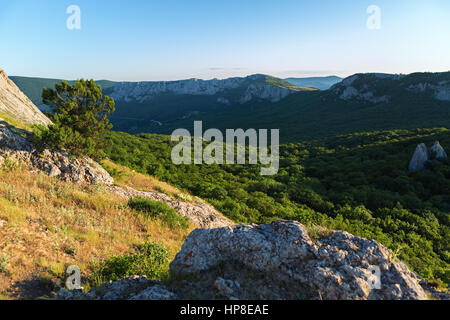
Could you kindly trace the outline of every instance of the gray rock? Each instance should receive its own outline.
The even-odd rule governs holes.
[[[266,225],[248,225],[230,226],[218,229],[197,229],[190,234],[170,266],[171,272],[178,274],[200,273],[220,264],[238,262],[254,270],[287,278],[294,285],[305,286],[316,292],[324,299],[427,299],[427,295],[419,284],[418,277],[410,271],[403,263],[394,261],[393,255],[388,249],[374,241],[356,237],[344,232],[335,232],[327,238],[314,242],[310,238],[305,227],[297,222],[279,221]],[[375,287],[372,270],[379,267],[381,284],[380,290]],[[224,292],[224,287],[221,283],[220,288]]]
[[[81,159],[71,159],[69,155],[63,151],[53,150],[45,150],[39,153],[30,141],[18,134],[14,132],[4,124],[0,122],[0,167],[8,159],[13,162],[25,164],[30,170],[43,172],[52,177],[56,177],[64,181],[72,182],[81,184],[82,183],[111,185],[115,182],[112,177],[97,163],[91,159],[86,157]]]
[[[161,285],[155,285],[150,287],[131,297],[129,300],[175,300],[177,299],[177,295],[172,292],[168,291],[166,287]]]
[[[156,97],[162,94],[208,96],[221,95],[217,101],[226,105],[235,102],[228,99],[229,91],[238,88],[245,88],[245,93],[236,102],[243,104],[255,98],[263,99],[273,102],[277,102],[289,95],[297,91],[269,84],[264,84],[266,76],[257,74],[241,78],[230,78],[221,80],[215,79],[210,80],[192,79],[176,81],[152,82],[122,82],[115,85],[109,95],[118,102],[123,101],[127,102],[134,101],[140,103],[153,100]],[[227,97],[221,96],[225,94]]]
[[[409,171],[419,171],[424,169],[425,168],[425,164],[429,159],[429,153],[427,148],[425,144],[421,142],[417,147],[410,162],[409,167]]]
[[[438,159],[448,159],[448,157],[444,149],[440,144],[439,141],[436,141],[432,147],[430,148],[430,152],[435,154],[435,158]]]
[[[177,296],[173,293],[167,290],[167,288],[156,281],[149,280],[144,276],[132,276],[116,281],[103,284],[101,287],[94,289],[87,293],[84,293],[79,290],[70,291],[65,289],[60,289],[55,298],[57,300],[172,300],[177,299]]]
[[[27,124],[34,124],[47,125],[51,123],[51,122],[13,82],[8,77],[4,71],[0,68],[0,111],[6,113],[19,122]]]

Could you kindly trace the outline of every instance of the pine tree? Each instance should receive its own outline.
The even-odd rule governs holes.
[[[109,121],[108,116],[115,111],[115,104],[113,99],[107,96],[103,96],[101,86],[97,86],[93,80],[89,80],[80,79],[73,86],[66,81],[54,85],[55,89],[45,88],[42,93],[43,103],[50,107],[53,112],[47,112],[47,116],[52,120],[52,124],[47,127],[41,126],[36,126],[34,133],[34,141],[38,146],[55,149],[61,149],[66,151],[73,156],[88,156],[96,160],[99,160],[105,157],[104,149],[108,146],[108,132],[113,128]]]

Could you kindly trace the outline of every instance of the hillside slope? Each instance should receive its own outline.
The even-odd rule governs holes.
[[[309,87],[316,88],[322,90],[328,90],[329,88],[343,80],[342,78],[335,76],[330,76],[326,77],[319,77],[297,78],[288,78],[284,79],[284,80],[297,86],[305,87]]]
[[[111,159],[138,171],[149,174],[207,200],[228,217],[237,222],[248,223],[267,223],[278,219],[295,220],[307,225],[315,224],[337,230],[344,230],[358,236],[376,240],[392,250],[413,270],[426,279],[442,281],[445,285],[450,283],[449,263],[450,223],[450,164],[448,160],[438,160],[427,163],[425,171],[413,172],[408,170],[409,163],[418,144],[425,143],[429,148],[438,140],[447,152],[450,148],[450,130],[442,128],[430,129],[399,130],[361,133],[280,145],[280,168],[277,175],[266,177],[260,176],[260,166],[248,165],[174,165],[171,160],[171,148],[174,144],[169,136],[145,134],[133,135],[116,132],[111,133],[113,145],[107,152]]]
[[[19,87],[21,91],[25,93],[28,97],[36,106],[40,106],[42,103],[42,92],[44,88],[54,88],[55,83],[60,83],[63,79],[55,79],[43,78],[31,77],[13,76],[8,77]],[[115,82],[106,80],[97,80],[95,84],[101,85],[104,90],[116,84]],[[73,84],[76,81],[70,80],[69,83]]]
[[[289,96],[277,103],[257,102],[240,107],[231,106],[223,110],[207,112],[188,119],[178,120],[167,124],[168,128],[162,127],[156,128],[154,132],[170,134],[174,128],[186,128],[192,130],[194,120],[203,120],[203,128],[217,128],[223,130],[230,128],[279,128],[281,140],[285,142],[295,142],[323,137],[332,137],[339,134],[347,134],[382,130],[427,128],[440,127],[450,127],[450,72],[443,73],[418,73],[405,76],[366,74],[361,74],[350,77],[326,91],[298,92]]]
[[[155,82],[123,82],[97,81],[102,87],[105,94],[114,98],[116,103],[116,110],[111,119],[115,129],[130,132],[163,132],[167,133],[184,121],[206,117],[210,114],[226,114],[230,108],[247,108],[251,105],[266,101],[270,104],[280,101],[293,94],[300,91],[314,91],[315,89],[299,87],[281,79],[265,75],[258,74],[240,78],[219,79],[208,80],[194,79],[175,81]],[[18,86],[32,99],[37,103],[41,103],[40,95],[44,87],[52,87],[57,80],[21,77],[12,77]],[[46,106],[40,106],[43,111]]]

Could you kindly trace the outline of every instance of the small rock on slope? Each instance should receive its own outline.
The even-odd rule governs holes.
[[[57,177],[64,181],[79,183],[99,184],[110,185],[114,183],[113,178],[96,162],[86,157],[81,159],[73,159],[66,153],[62,151],[55,151],[45,150],[41,152],[37,151],[29,140],[14,132],[4,123],[0,123],[0,166],[7,161],[11,161],[24,164],[32,171],[41,171],[52,177]]]

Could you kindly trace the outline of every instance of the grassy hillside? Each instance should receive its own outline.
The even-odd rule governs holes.
[[[433,161],[425,172],[408,172],[408,163],[418,143],[425,142],[429,146],[436,140],[440,140],[443,146],[450,150],[450,129],[433,129],[399,130],[354,134],[285,145],[281,147],[281,167],[279,173],[272,177],[262,177],[258,166],[173,165],[170,158],[172,142],[168,136],[141,134],[112,133],[113,147],[107,151],[112,160],[157,177],[207,200],[223,213],[237,222],[254,223],[264,223],[278,219],[296,220],[308,225],[320,225],[333,229],[346,230],[356,235],[377,240],[390,248],[415,271],[428,279],[436,279],[445,284],[450,283],[450,237],[450,161]]]
[[[164,220],[149,217],[129,207],[126,200],[99,187],[81,186],[60,181],[42,174],[34,174],[19,165],[9,164],[0,168],[0,299],[26,299],[47,296],[59,286],[63,284],[66,268],[70,265],[76,265],[81,268],[85,289],[99,281],[98,275],[107,276],[106,268],[113,256],[117,264],[129,260],[128,256],[139,246],[151,242],[155,242],[167,249],[167,263],[175,256],[192,227],[186,229],[168,227]],[[117,172],[122,172],[122,182],[128,182],[142,190],[163,190],[168,193],[178,191],[174,188],[149,177],[133,173],[131,170],[117,166]],[[159,268],[167,273],[168,266],[165,262]]]

